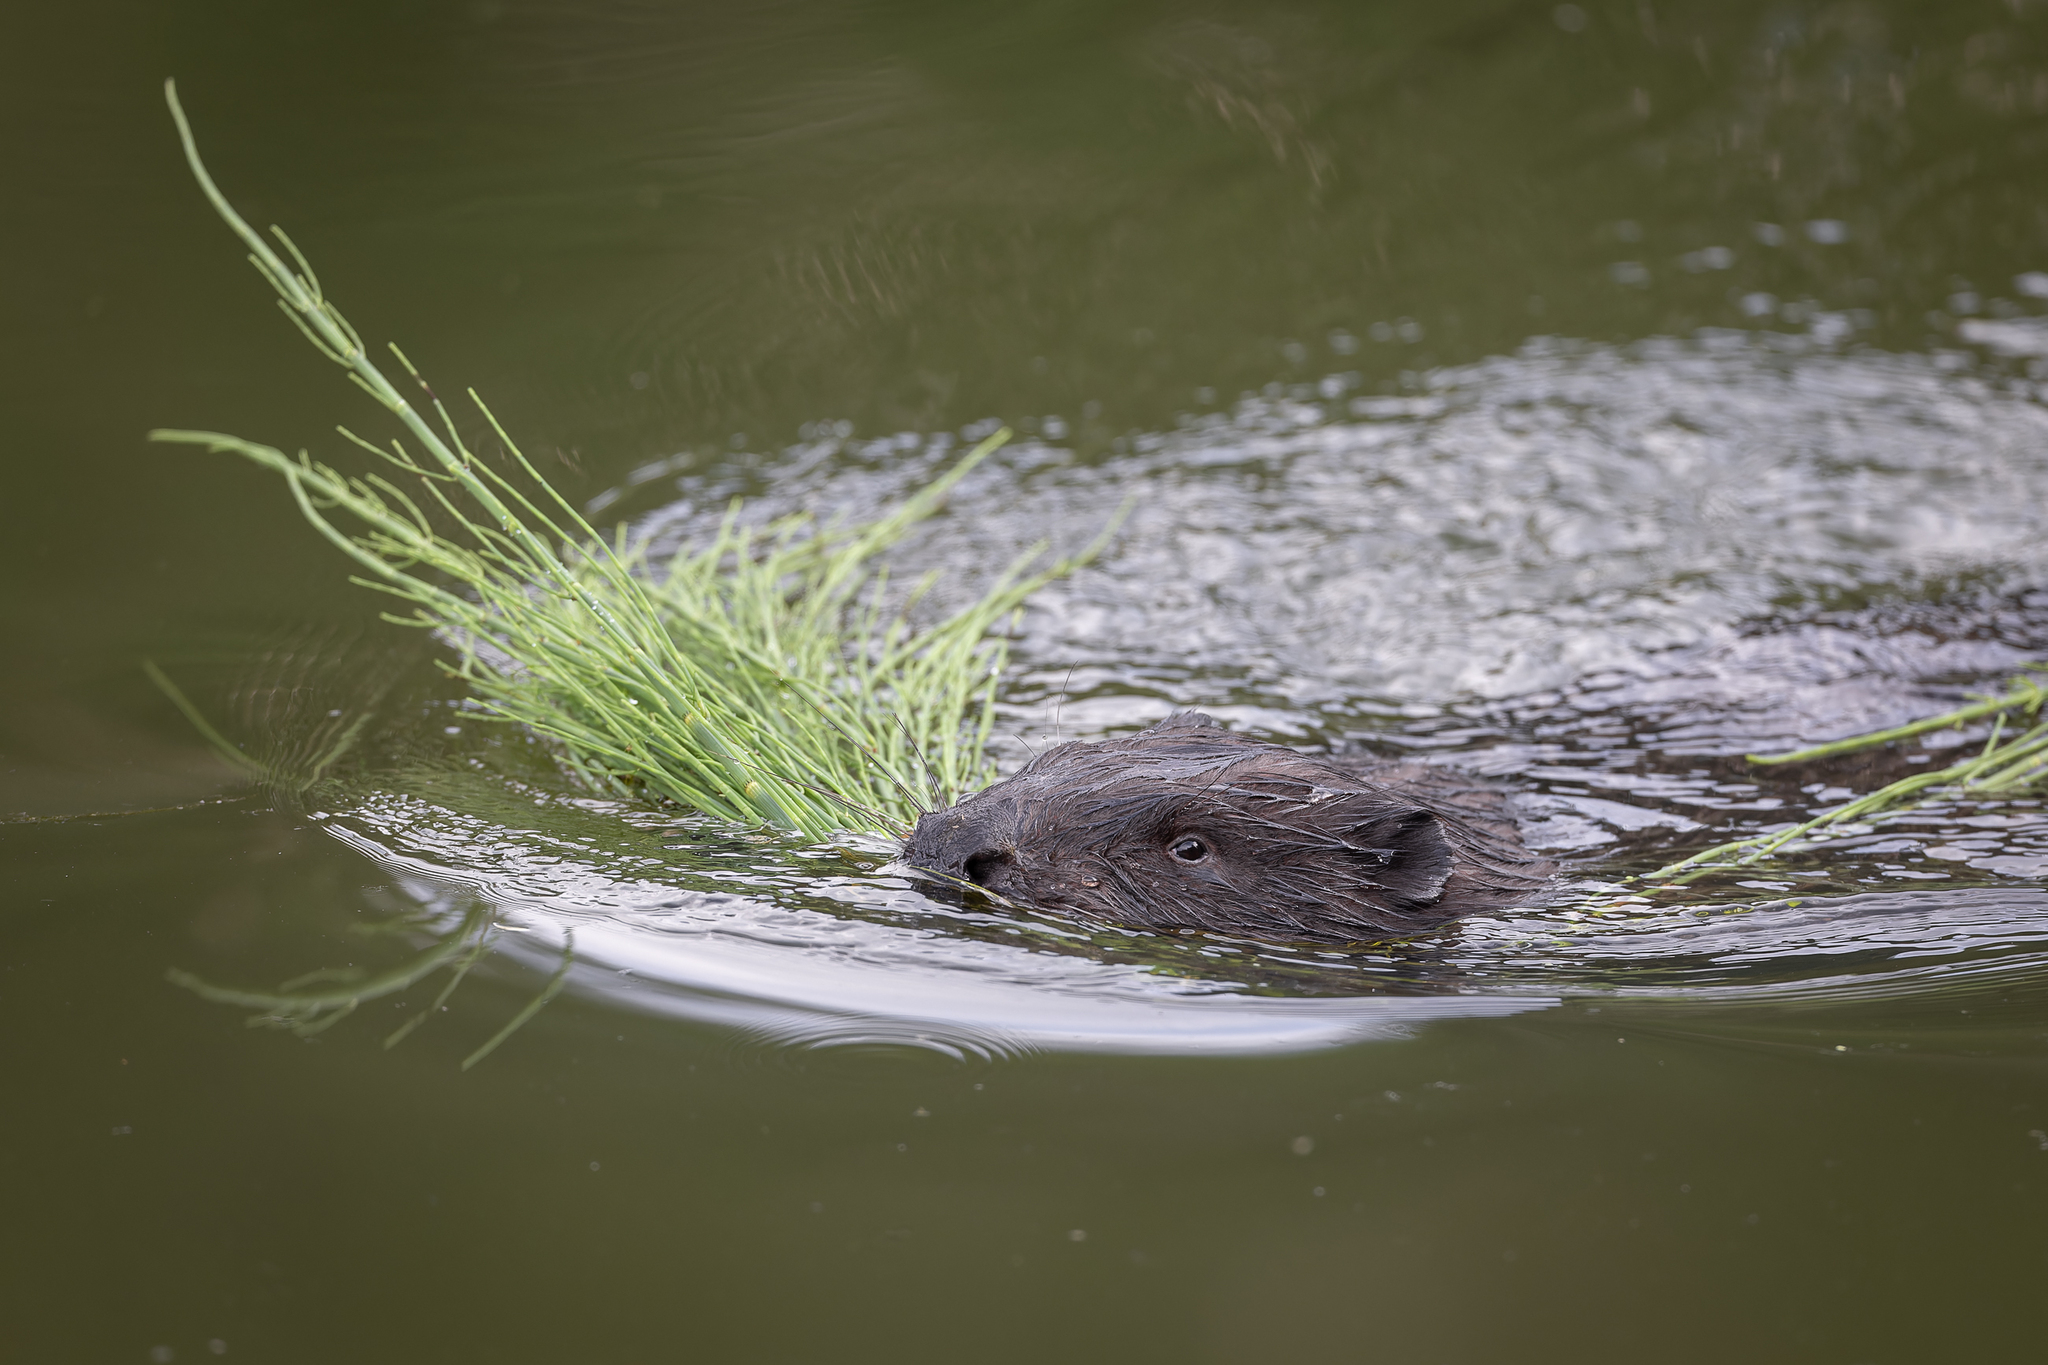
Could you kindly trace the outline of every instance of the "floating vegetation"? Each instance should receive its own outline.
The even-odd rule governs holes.
[[[1080,554],[1046,563],[1043,541],[1009,564],[980,599],[929,625],[910,619],[937,581],[936,572],[894,596],[880,555],[942,506],[948,492],[1006,438],[999,431],[884,518],[859,526],[792,516],[761,530],[744,525],[736,503],[714,536],[657,567],[623,527],[607,538],[548,484],[472,389],[468,394],[503,452],[497,463],[467,444],[443,403],[396,346],[390,348],[406,387],[386,376],[284,231],[273,226],[274,245],[239,216],[208,175],[171,82],[166,96],[194,178],[307,341],[401,422],[421,456],[395,437],[387,449],[343,427],[340,435],[398,472],[351,476],[299,454],[212,431],[154,430],[152,439],[237,454],[283,476],[303,517],[368,573],[351,580],[394,597],[412,609],[385,619],[435,631],[458,650],[447,670],[465,681],[487,715],[554,740],[561,763],[591,788],[823,839],[849,829],[901,835],[922,810],[945,805],[994,778],[988,742],[1008,645],[1000,632],[1031,592],[1099,554],[1116,522]],[[361,526],[352,532],[336,524],[337,511]]]
[[[389,467],[360,477],[222,432],[156,429],[150,439],[236,454],[283,476],[303,517],[365,572],[351,580],[410,607],[384,619],[433,631],[457,652],[443,668],[463,680],[485,714],[551,740],[560,763],[591,790],[824,840],[849,830],[901,836],[923,811],[949,804],[995,777],[988,743],[1008,647],[1003,632],[1032,591],[1097,556],[1122,516],[1079,554],[1048,561],[1043,541],[1012,561],[979,599],[927,624],[911,619],[938,581],[936,572],[897,592],[879,559],[1008,437],[991,435],[886,516],[863,525],[793,516],[759,529],[744,524],[736,502],[712,536],[656,566],[623,526],[606,537],[546,481],[472,389],[468,394],[499,447],[488,456],[468,444],[440,399],[395,344],[396,380],[385,374],[282,228],[264,238],[235,211],[207,173],[172,81],[164,89],[193,177],[306,341],[398,420],[410,438],[382,446],[342,426],[339,434]],[[170,979],[210,1000],[259,1010],[250,1022],[315,1035],[366,1002],[401,992],[446,967],[450,978],[434,1002],[385,1040],[393,1046],[441,1008],[493,936],[480,909],[408,962],[376,975],[328,968],[264,992],[220,987],[175,970]],[[280,773],[243,754],[152,663],[147,672],[216,751],[250,778],[279,785]],[[559,968],[537,997],[462,1064],[474,1066],[559,992],[574,958],[572,935]],[[325,747],[311,774],[285,784],[303,792],[354,741],[360,720]]]
[[[1914,774],[1790,828],[1720,844],[1644,875],[1645,879],[1679,886],[1714,872],[1750,867],[1787,847],[1807,847],[1835,828],[1867,817],[1900,813],[1939,792],[1966,799],[2008,797],[2048,780],[2048,721],[2041,714],[2048,690],[2039,677],[2023,674],[2011,679],[2005,692],[1921,721],[1779,755],[1748,755],[1749,762],[1764,765],[1784,765],[1854,753],[1995,716],[1992,731],[1980,753],[1942,769]],[[2048,664],[2029,665],[2031,672],[2048,674]],[[2027,727],[2008,735],[2009,720]]]

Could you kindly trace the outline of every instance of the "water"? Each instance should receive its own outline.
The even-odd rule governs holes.
[[[485,4],[281,16],[237,5],[94,6],[14,19],[5,54],[17,191],[0,225],[17,262],[4,382],[14,427],[0,786],[10,947],[0,965],[10,1051],[0,1359],[1278,1358],[1900,1360],[2023,1350],[2042,1257],[2048,806],[1940,803],[1743,874],[1649,895],[1625,878],[1719,839],[1804,818],[1983,739],[1982,728],[1801,769],[1752,769],[1741,756],[1923,716],[2048,654],[2048,251],[2036,182],[2048,112],[2048,20],[2024,5],[1435,6],[555,8]],[[333,456],[332,422],[367,420],[332,372],[294,348],[177,166],[155,84],[173,72],[229,194],[290,228],[366,332],[398,337],[444,386],[476,383],[574,498],[679,543],[744,493],[760,514],[880,508],[999,420],[1020,432],[896,558],[956,601],[1029,544],[1077,547],[1128,502],[1113,548],[1026,615],[1001,724],[1006,762],[1054,739],[1122,732],[1187,705],[1288,743],[1419,757],[1499,776],[1566,871],[1549,901],[1360,953],[1150,939],[924,897],[876,845],[823,848],[587,799],[525,742],[470,715],[422,637],[387,626],[270,482],[223,459],[140,446],[149,425],[212,426]],[[473,964],[444,1002],[438,974],[281,1033],[164,978],[335,1000],[447,948]],[[272,775],[240,781],[140,676],[157,659]],[[550,1003],[468,1070],[462,1065],[551,986]]]

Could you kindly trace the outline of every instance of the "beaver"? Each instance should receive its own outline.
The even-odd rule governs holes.
[[[1042,753],[1013,776],[918,820],[902,861],[947,880],[970,883],[1013,901],[1126,926],[1168,932],[1204,931],[1281,941],[1354,942],[1429,928],[1468,912],[1522,902],[1546,884],[1556,866],[1524,848],[1499,790],[1404,762],[1361,765],[1310,755],[1227,730],[1206,714],[1183,710],[1137,735],[1095,743],[1067,742]]]

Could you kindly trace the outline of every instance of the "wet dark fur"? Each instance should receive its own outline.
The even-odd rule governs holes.
[[[1225,730],[1201,713],[1182,712],[1135,736],[1091,744],[1065,743],[1041,755],[1014,776],[918,822],[904,861],[1040,908],[1071,910],[1103,921],[1163,930],[1208,930],[1270,939],[1347,942],[1427,928],[1471,911],[1517,903],[1541,887],[1556,867],[1524,849],[1498,790],[1412,764],[1355,765],[1307,755]]]

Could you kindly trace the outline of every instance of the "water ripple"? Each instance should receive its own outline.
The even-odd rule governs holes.
[[[1498,776],[1517,788],[1528,837],[1571,861],[1547,903],[1352,953],[1161,938],[929,899],[863,857],[530,788],[509,796],[485,770],[417,785],[375,773],[328,809],[327,826],[447,916],[480,898],[498,912],[502,953],[548,972],[574,930],[572,988],[630,1009],[724,1023],[738,1042],[817,1065],[908,1049],[962,1067],[1041,1050],[1219,1053],[1297,1050],[1402,1034],[1428,1020],[1544,1009],[1569,996],[1808,1003],[1935,996],[2048,975],[2048,816],[2037,801],[1933,805],[1721,880],[1653,894],[1627,877],[1719,840],[1808,818],[1983,736],[1981,727],[1798,771],[1751,769],[1743,752],[1836,736],[1931,712],[2048,648],[2048,415],[2033,384],[1941,356],[1838,353],[1807,338],[1715,335],[1622,347],[1537,341],[1512,356],[1414,377],[1405,393],[1368,396],[1343,375],[1126,438],[1093,463],[1044,441],[1019,443],[985,466],[903,552],[901,570],[944,569],[941,609],[1041,535],[1072,546],[1125,497],[1137,506],[1127,532],[1099,565],[1040,599],[1017,642],[1022,669],[1003,706],[1015,758],[1043,737],[1114,732],[1193,704],[1284,741],[1402,754]],[[855,444],[830,431],[783,454],[754,513],[877,511],[929,476],[959,445],[917,433]],[[665,543],[695,533],[756,470],[694,476],[653,464],[634,484],[675,499],[639,523]]]

